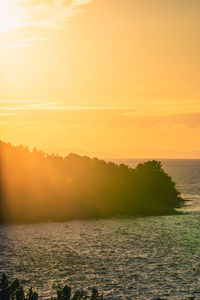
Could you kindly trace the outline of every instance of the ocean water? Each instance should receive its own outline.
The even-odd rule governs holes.
[[[191,200],[186,207],[182,208],[183,214],[174,216],[145,217],[129,218],[116,218],[104,220],[82,221],[77,221],[58,223],[47,223],[23,225],[0,225],[0,273],[5,272],[12,278],[15,276],[22,280],[25,286],[31,286],[38,291],[42,299],[55,295],[56,286],[60,283],[70,285],[74,288],[83,288],[96,286],[99,290],[104,292],[105,299],[191,299],[189,298],[200,299],[200,160],[161,160],[165,169],[175,180],[178,188],[186,199]],[[113,160],[118,163],[122,162],[134,167],[142,160]]]

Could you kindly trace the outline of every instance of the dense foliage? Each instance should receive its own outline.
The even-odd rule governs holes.
[[[36,221],[55,220],[60,221],[65,220],[91,218],[98,218],[114,216],[149,215],[167,214],[175,212],[175,208],[179,207],[182,201],[171,177],[166,174],[162,167],[161,163],[157,161],[150,161],[140,164],[134,169],[123,164],[119,165],[94,158],[84,157],[74,154],[70,154],[64,158],[54,154],[49,155],[35,149],[31,152],[27,147],[19,146],[15,147],[8,143],[0,142],[0,149],[1,167],[0,171],[1,197],[1,206],[2,218],[6,221],[32,222]]]
[[[12,282],[10,282],[5,274],[2,274],[2,277],[0,283],[0,300],[38,300],[39,296],[37,292],[33,291],[31,287],[26,294],[22,285],[19,281],[20,280],[16,279]],[[88,291],[80,290],[76,290],[73,296],[71,288],[67,285],[63,286],[65,287],[58,287],[57,291],[57,295],[56,297],[52,297],[48,300],[82,300],[86,299],[97,300],[103,300],[103,295],[100,295],[97,289],[93,288],[90,297],[87,292]]]

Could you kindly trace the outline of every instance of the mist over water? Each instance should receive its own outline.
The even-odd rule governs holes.
[[[191,200],[182,210],[185,214],[172,216],[125,218],[118,218],[89,221],[77,221],[58,223],[48,223],[21,225],[0,225],[0,273],[5,272],[11,277],[15,276],[22,280],[25,285],[35,287],[43,298],[53,296],[51,287],[56,287],[58,283],[67,283],[73,287],[80,288],[97,286],[100,291],[104,291],[105,299],[155,299],[159,297],[163,299],[189,299],[192,295],[196,299],[200,299],[200,180],[200,160],[161,160],[165,169],[173,178],[185,198]],[[124,163],[134,167],[143,160],[114,160],[114,162]]]

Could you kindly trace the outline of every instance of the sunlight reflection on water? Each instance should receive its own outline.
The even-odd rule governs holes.
[[[26,285],[35,287],[44,298],[52,295],[52,287],[56,287],[60,283],[67,283],[75,288],[97,286],[104,294],[106,299],[155,299],[159,297],[163,299],[188,299],[192,296],[200,300],[200,267],[199,263],[200,255],[200,237],[199,233],[200,221],[200,197],[198,181],[200,183],[200,162],[188,161],[177,162],[165,161],[164,166],[177,182],[180,189],[191,201],[190,206],[183,209],[186,213],[176,216],[146,217],[85,221],[78,221],[58,223],[47,223],[23,225],[0,226],[0,272],[5,272],[9,275],[19,277]]]

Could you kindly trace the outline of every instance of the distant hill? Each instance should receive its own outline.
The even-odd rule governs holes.
[[[58,221],[78,219],[101,218],[116,216],[153,215],[170,214],[175,213],[175,208],[179,207],[183,201],[180,197],[174,183],[169,175],[165,173],[160,162],[156,161],[150,161],[140,164],[134,169],[123,164],[119,165],[110,162],[106,162],[97,158],[90,159],[89,157],[73,154],[63,157],[56,155],[49,155],[35,149],[29,151],[28,147],[19,146],[14,147],[10,143],[0,142],[0,172],[1,222],[21,222]]]

